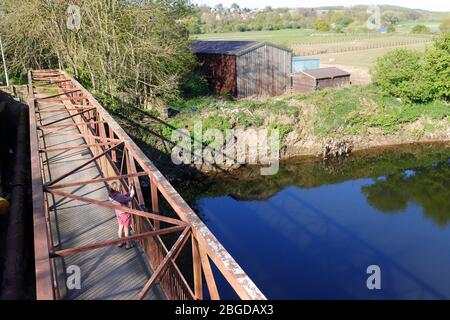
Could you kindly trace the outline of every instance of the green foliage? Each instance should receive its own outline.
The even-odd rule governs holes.
[[[181,22],[190,15],[190,8],[185,1],[173,0],[155,1],[147,0],[139,1],[117,0],[74,0],[69,3],[78,6],[82,15],[81,23],[79,31],[70,30],[67,26],[67,1],[27,0],[2,0],[0,9],[1,15],[0,26],[11,73],[20,74],[30,69],[58,68],[69,69],[87,88],[108,93],[114,96],[125,93],[127,100],[141,106],[161,105],[165,101],[176,98],[179,93],[179,83],[190,69],[194,59],[192,53],[185,49],[189,46],[189,35],[186,24]]]
[[[301,101],[314,104],[318,109],[318,113],[315,118],[314,127],[314,133],[319,137],[324,137],[338,133],[360,134],[365,130],[371,127],[381,128],[387,133],[394,133],[401,125],[413,122],[425,116],[437,121],[450,117],[450,109],[444,101],[440,100],[435,100],[425,103],[403,103],[395,98],[384,93],[379,86],[373,85],[355,85],[355,86],[336,89],[327,89],[307,95],[303,95],[298,97]]]
[[[388,25],[387,30],[388,33],[392,33],[396,31],[395,27],[392,25]]]
[[[231,6],[230,8],[224,7],[223,5],[212,8],[205,5],[194,7],[193,14],[196,19],[193,19],[188,22],[191,34],[203,33],[241,32],[248,31],[267,31],[287,29],[310,29],[315,27],[313,25],[315,20],[324,20],[329,26],[333,25],[333,30],[337,33],[348,31],[351,32],[371,32],[365,27],[368,16],[367,13],[367,6],[342,7],[336,6],[326,7],[321,9],[329,11],[324,15],[322,11],[308,8],[275,8],[267,7],[266,9],[256,12],[248,8]],[[398,7],[386,6],[380,6],[383,11],[383,22],[388,25],[394,25],[404,21],[417,21],[420,17],[424,22],[431,14],[423,11]],[[330,31],[330,27],[326,28],[324,23],[320,28],[314,28],[318,30]],[[191,26],[192,22],[197,23],[199,26]]]
[[[319,91],[306,98],[308,100],[318,108],[319,112],[314,124],[314,133],[320,137],[323,137],[345,127],[347,116],[352,112],[363,107],[358,98],[361,93],[361,87],[355,86],[353,91],[348,88],[342,88],[338,90],[330,89],[330,88]],[[300,96],[301,100],[305,98],[304,96]]]
[[[378,59],[375,66],[372,71],[372,75],[373,81],[379,85],[388,93],[394,96],[415,101],[428,101],[431,97],[431,86],[427,79],[424,78],[425,70],[424,66],[421,60],[421,53],[405,49],[397,49],[388,53],[384,56]]]
[[[434,98],[443,98],[448,100],[450,96],[450,32],[446,32],[434,39],[433,46],[427,50],[425,54],[404,49],[398,49],[393,51],[378,59],[376,65],[372,71],[372,75],[374,82],[381,86],[386,92],[397,97],[412,101],[428,101]]]
[[[11,84],[18,85],[24,85],[28,84],[28,79],[27,74],[23,74],[9,74],[9,80]],[[2,79],[3,73],[0,75],[0,79]]]
[[[362,191],[367,197],[368,202],[374,207],[386,213],[392,213],[402,211],[407,207],[408,203],[413,203],[420,204],[425,215],[430,218],[439,226],[444,226],[448,224],[450,220],[450,207],[448,199],[450,196],[450,190],[447,185],[450,178],[450,167],[444,162],[439,164],[435,164],[424,167],[416,168],[412,175],[405,175],[404,172],[395,173],[387,176],[386,180],[376,179],[373,184],[362,187]]]
[[[363,112],[361,113],[354,113],[348,116],[347,120],[346,120],[349,127],[355,129],[350,131],[356,132],[363,127],[378,127],[382,129],[387,133],[394,133],[401,124],[411,123],[417,120],[423,116],[427,116],[434,120],[440,120],[450,116],[450,109],[442,102],[437,100],[432,102],[423,104],[419,103],[413,104],[407,104],[399,106],[393,106],[385,108],[383,112],[379,112],[368,114]]]
[[[382,15],[382,18],[385,23],[389,25],[393,25],[397,24],[400,20],[400,19],[396,12],[390,10],[386,10]]]
[[[328,31],[330,30],[330,26],[329,22],[323,19],[317,19],[313,21],[312,27],[317,30],[320,31]]]
[[[208,96],[211,92],[207,81],[201,73],[194,69],[190,72],[189,72],[185,78],[181,83],[180,88],[182,93],[185,98],[192,98],[202,96]]]
[[[430,28],[425,25],[421,24],[417,24],[419,25],[415,25],[412,29],[411,32],[415,34],[423,34],[430,33]]]
[[[336,12],[332,17],[330,21],[336,25],[336,28],[341,27],[339,28],[344,28],[350,25],[354,20],[354,19],[341,13]]]
[[[283,142],[288,134],[293,131],[293,129],[292,125],[286,124],[275,124],[273,123],[269,125],[269,131],[275,129],[279,131],[279,138],[281,142]]]
[[[433,47],[426,52],[425,59],[425,68],[427,71],[427,75],[431,84],[434,96],[444,98],[448,100],[450,99],[450,31],[447,31],[435,39]]]

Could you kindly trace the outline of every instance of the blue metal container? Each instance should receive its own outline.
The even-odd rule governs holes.
[[[299,56],[295,56],[293,57],[292,58],[292,73],[296,73],[296,72],[308,70],[312,69],[316,69],[320,68],[320,59],[316,58],[307,58]]]

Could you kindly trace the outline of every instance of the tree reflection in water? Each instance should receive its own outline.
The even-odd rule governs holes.
[[[409,203],[414,202],[423,208],[424,215],[440,226],[444,226],[450,222],[450,163],[447,161],[427,166],[389,175],[382,179],[376,179],[373,184],[362,187],[362,191],[366,196],[369,204],[382,212],[389,213],[396,213],[405,210]]]
[[[446,144],[431,144],[429,145],[407,145],[386,148],[368,152],[363,155],[353,156],[325,162],[314,159],[295,159],[287,161],[281,164],[278,174],[271,176],[261,176],[258,167],[243,168],[231,173],[221,173],[210,176],[202,176],[193,181],[188,181],[183,185],[179,186],[184,197],[194,206],[197,199],[206,196],[219,196],[228,195],[236,199],[245,200],[267,200],[288,186],[296,186],[302,188],[315,188],[325,185],[341,183],[346,181],[367,178],[373,178],[373,184],[362,187],[362,191],[365,195],[369,204],[380,211],[386,213],[396,213],[404,211],[409,203],[417,203],[423,208],[424,214],[439,226],[445,226],[450,220],[450,147]]]

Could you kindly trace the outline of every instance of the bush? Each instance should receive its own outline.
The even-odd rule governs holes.
[[[425,68],[427,71],[427,76],[429,77],[432,87],[433,94],[437,97],[444,98],[448,100],[450,99],[450,30],[437,37],[434,41],[433,47],[426,52],[425,59]]]
[[[419,25],[414,26],[411,32],[415,34],[423,34],[428,33],[430,32],[430,28],[429,28],[425,25],[421,24],[417,24]]]
[[[325,20],[321,19],[317,19],[315,20],[314,20],[312,25],[314,29],[318,30],[319,31],[329,31],[330,29],[330,24]]]
[[[434,39],[433,46],[427,50],[425,54],[418,52],[405,49],[398,49],[393,51],[378,59],[374,69],[372,71],[372,75],[374,82],[381,86],[389,94],[412,101],[422,102],[437,98],[450,100],[450,32],[446,32]]]
[[[180,89],[182,93],[185,98],[192,98],[202,96],[208,96],[211,92],[207,80],[201,75],[200,71],[196,70],[192,70],[187,76],[181,84]]]
[[[388,93],[394,96],[413,101],[428,101],[431,97],[431,87],[425,75],[425,69],[421,57],[421,53],[405,49],[398,49],[388,53],[384,56],[378,59],[372,72],[372,76],[375,83],[379,85]]]
[[[388,33],[392,33],[396,31],[395,27],[393,25],[389,25],[387,28],[387,31]]]

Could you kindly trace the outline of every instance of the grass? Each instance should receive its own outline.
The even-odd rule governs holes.
[[[438,100],[423,104],[415,103],[405,103],[395,98],[385,95],[376,85],[364,85],[358,86],[348,87],[337,90],[328,89],[314,94],[310,97],[319,110],[315,125],[315,132],[320,138],[338,132],[354,135],[359,134],[369,128],[379,128],[388,134],[395,133],[403,124],[412,123],[424,116],[436,121],[449,117],[450,113],[450,107],[443,101]]]
[[[284,115],[294,117],[298,114],[298,108],[289,105],[288,100],[284,98],[248,99],[238,100],[224,99],[212,96],[191,99],[175,101],[168,106],[179,114],[168,120],[169,126],[163,129],[163,135],[168,138],[171,134],[174,128],[184,128],[192,132],[195,121],[201,120],[202,124],[203,130],[212,129],[217,129],[224,131],[234,126],[246,129],[251,127],[256,128],[263,126],[267,120],[261,113],[262,110],[267,111],[274,117]]]
[[[282,146],[287,135],[294,130],[301,132],[310,132],[318,141],[324,138],[336,135],[364,136],[370,128],[379,128],[386,134],[392,134],[401,129],[403,125],[415,122],[422,117],[427,117],[433,121],[425,126],[424,131],[441,130],[443,125],[436,123],[445,118],[449,119],[450,107],[443,101],[434,101],[423,104],[410,104],[385,94],[375,85],[354,85],[336,89],[331,88],[305,94],[259,99],[231,100],[221,99],[217,97],[207,97],[175,102],[171,107],[178,110],[179,114],[167,121],[171,127],[176,128],[185,128],[192,132],[194,122],[202,119],[204,131],[211,128],[222,130],[232,128],[260,128],[279,129]],[[169,138],[172,128],[164,128],[164,135]],[[302,128],[296,124],[303,120]],[[313,111],[306,111],[309,107]]]
[[[273,97],[235,100],[213,96],[207,96],[170,102],[169,106],[175,115],[161,121],[153,112],[141,110],[132,106],[116,105],[102,101],[127,132],[137,141],[143,150],[157,149],[166,154],[170,154],[170,141],[174,129],[186,129],[193,135],[195,122],[201,121],[203,133],[209,129],[217,129],[224,132],[228,129],[279,129],[280,148],[308,145],[309,150],[321,147],[327,138],[354,138],[358,141],[377,140],[388,134],[390,142],[401,141],[400,136],[411,142],[423,137],[428,133],[437,134],[438,140],[450,127],[450,109],[448,103],[438,100],[427,103],[407,103],[386,94],[376,84],[369,85],[355,85],[338,88],[330,88],[303,94],[288,95]],[[204,141],[206,146],[210,141]]]

